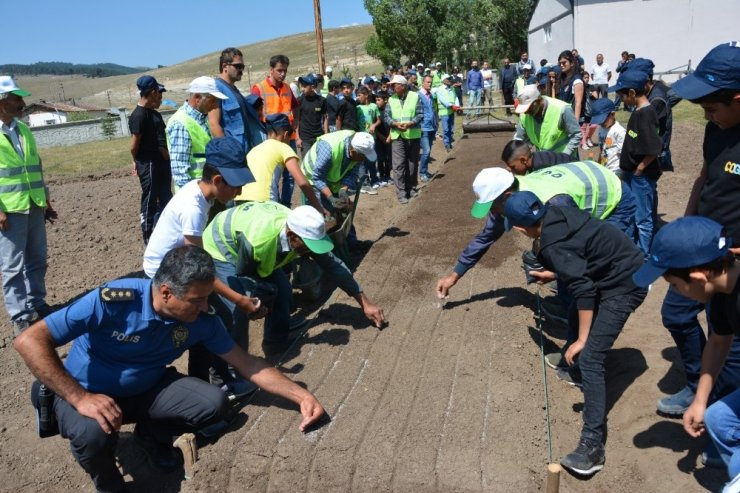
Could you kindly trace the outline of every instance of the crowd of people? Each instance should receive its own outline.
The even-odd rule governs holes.
[[[442,299],[506,231],[513,228],[535,241],[523,258],[528,281],[552,285],[556,295],[542,303],[548,317],[563,320],[570,330],[563,350],[544,357],[560,378],[584,390],[583,429],[576,448],[560,462],[574,474],[591,475],[605,466],[606,404],[605,358],[632,312],[642,304],[650,285],[661,275],[671,284],[662,307],[663,321],[677,344],[688,382],[683,390],[658,400],[657,410],[682,419],[692,437],[708,432],[711,438],[703,460],[725,464],[732,480],[740,476],[740,441],[732,431],[740,421],[740,348],[732,336],[740,330],[740,307],[732,245],[740,241],[734,196],[740,159],[740,47],[732,43],[713,48],[692,73],[670,87],[653,78],[653,62],[624,52],[614,74],[599,54],[589,71],[576,50],[562,51],[555,66],[542,59],[536,71],[526,51],[515,64],[506,59],[497,75],[502,104],[495,103],[495,75],[488,62],[473,61],[464,75],[456,66],[448,75],[440,63],[391,66],[380,76],[335,79],[329,66],[323,74],[305,74],[288,83],[289,58],[273,55],[266,77],[244,93],[237,86],[245,67],[242,51],[229,47],[220,54],[217,77],[200,76],[190,82],[186,101],[166,122],[158,111],[166,87],[148,74],[136,80],[141,99],[130,117],[132,172],[141,183],[140,222],[145,248],[142,277],[111,281],[55,312],[45,302],[46,239],[44,222],[56,220],[32,132],[20,119],[27,95],[10,76],[0,76],[0,118],[5,139],[0,139],[0,235],[4,299],[16,336],[14,345],[38,380],[31,391],[42,437],[58,433],[70,440],[73,455],[100,491],[121,491],[125,485],[114,456],[117,433],[123,423],[136,423],[134,435],[153,465],[164,472],[178,468],[171,437],[191,429],[211,437],[228,426],[228,403],[262,388],[299,404],[304,432],[325,413],[316,397],[249,352],[248,321],[265,317],[262,349],[267,359],[279,356],[299,338],[307,320],[291,316],[294,304],[288,268],[299,257],[310,256],[333,282],[357,301],[365,316],[378,328],[386,323],[384,311],[367,296],[327,234],[327,228],[352,210],[357,194],[377,195],[379,187],[392,186],[401,206],[418,196],[419,181],[429,181],[431,149],[438,140],[449,153],[455,146],[455,117],[465,112],[474,118],[482,107],[495,105],[518,117],[516,133],[503,149],[501,166],[482,169],[472,184],[476,199],[470,214],[487,222],[459,257],[451,273],[437,281],[436,294]],[[703,146],[705,162],[692,191],[684,217],[657,232],[657,182],[663,172],[672,169],[670,145],[673,106],[682,98],[701,105],[709,121]],[[167,366],[188,350],[187,376]],[[598,162],[579,160],[578,151],[599,146]],[[346,240],[351,249],[368,248],[351,229]],[[626,129],[616,121],[620,103],[631,113]],[[706,309],[710,328],[707,339],[696,315]],[[63,363],[54,349],[71,341],[72,347]],[[301,204],[294,204],[297,186]]]

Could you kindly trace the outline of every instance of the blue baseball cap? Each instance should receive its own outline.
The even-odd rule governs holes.
[[[412,69],[408,70],[406,71],[408,72],[406,72],[408,76],[415,75],[417,75],[417,71]]]
[[[268,128],[271,127],[275,129],[284,128],[292,128],[289,118],[285,113],[275,113],[266,116],[266,125]]]
[[[210,140],[206,146],[206,163],[216,167],[226,183],[230,186],[235,187],[240,187],[249,183],[256,181],[252,173],[246,165],[244,149],[240,143],[235,139],[231,137],[221,137]]]
[[[158,83],[156,79],[149,75],[145,75],[138,78],[136,84],[141,96],[154,89],[156,89],[160,92],[166,92],[165,86]]]
[[[731,244],[731,240],[725,237],[722,225],[708,218],[697,216],[688,216],[676,220],[661,228],[653,239],[651,250],[646,263],[639,270],[633,274],[632,279],[637,286],[647,287],[671,268],[681,269],[704,265],[726,255]]]
[[[672,88],[679,97],[690,100],[696,100],[722,89],[740,90],[740,43],[736,41],[722,44],[712,49],[699,63],[695,71],[673,83]]]
[[[591,103],[591,119],[590,123],[596,125],[602,125],[609,115],[615,111],[615,104],[608,98],[604,97],[596,100]]]
[[[632,70],[630,69],[621,73],[615,85],[608,88],[608,92],[615,92],[628,89],[643,90],[648,80],[648,74],[640,70]]]
[[[519,226],[524,227],[533,225],[540,221],[548,209],[539,199],[535,194],[529,191],[523,191],[512,194],[507,200],[504,209],[507,225],[507,230],[514,226]]]
[[[341,79],[340,84],[343,85],[350,85],[354,86],[354,84],[352,80],[349,78],[345,77]]]
[[[309,75],[299,77],[298,80],[302,85],[309,86],[316,86],[318,82],[316,78],[313,74],[307,74]]]
[[[636,59],[625,65],[625,71],[632,70],[636,70],[641,71],[647,74],[649,78],[653,76],[653,71],[655,66],[652,60],[644,58],[636,58]]]

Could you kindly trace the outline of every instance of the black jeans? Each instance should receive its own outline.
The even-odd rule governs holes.
[[[584,399],[583,418],[584,422],[580,439],[596,444],[603,444],[605,429],[606,397],[604,364],[606,356],[621,332],[630,314],[641,305],[647,293],[645,289],[636,289],[629,293],[598,300],[598,304],[594,312],[594,318],[585,346],[577,359],[582,377]],[[577,319],[577,311],[571,308],[571,326],[574,314]]]
[[[172,437],[184,432],[212,424],[222,419],[228,405],[225,393],[218,388],[195,378],[186,377],[169,367],[160,381],[150,389],[138,395],[114,399],[122,411],[124,423],[137,423],[137,427],[144,427],[146,435],[153,436],[159,443],[172,445]],[[80,415],[69,403],[55,396],[54,408],[61,436],[70,440],[70,448],[77,462],[90,476],[99,492],[121,491],[124,485],[124,480],[116,465],[115,450],[118,437],[117,433],[106,434],[96,420]]]
[[[136,168],[142,191],[140,207],[140,220],[142,232],[145,243],[147,243],[159,216],[169,201],[172,197],[171,186],[171,172],[169,164],[163,161],[146,160],[142,161],[136,160]]]

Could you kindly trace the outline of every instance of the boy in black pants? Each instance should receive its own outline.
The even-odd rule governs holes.
[[[381,117],[380,124],[375,130],[376,142],[375,148],[377,155],[377,170],[379,177],[379,186],[386,186],[391,182],[392,156],[390,134],[390,130]],[[376,104],[381,115],[382,115],[389,98],[387,91],[379,91],[376,95]]]
[[[655,228],[655,204],[657,193],[657,181],[661,174],[660,167],[657,158],[662,151],[662,141],[658,134],[658,119],[656,111],[650,104],[644,90],[649,76],[643,71],[630,69],[621,73],[616,85],[608,89],[618,93],[626,106],[636,106],[630,117],[620,159],[620,168],[624,173],[623,178],[630,186],[635,197],[637,207],[635,217],[639,246],[645,257],[648,255]]]
[[[605,461],[604,451],[606,398],[604,361],[629,316],[644,300],[648,290],[635,286],[631,275],[641,267],[643,255],[630,239],[614,226],[591,217],[587,212],[568,207],[544,206],[532,192],[518,192],[509,197],[505,206],[505,215],[509,224],[535,241],[535,252],[539,261],[548,271],[529,271],[539,282],[549,282],[558,277],[566,286],[573,299],[570,309],[570,324],[578,327],[578,337],[565,352],[565,359],[575,374],[573,366],[577,359],[584,392],[583,427],[577,448],[560,461],[564,467],[577,474],[590,475],[602,469]],[[572,374],[573,381],[578,375]]]

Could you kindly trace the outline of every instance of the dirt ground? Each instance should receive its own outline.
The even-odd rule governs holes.
[[[544,405],[543,374],[534,289],[526,286],[519,259],[528,242],[520,235],[509,233],[453,289],[448,304],[441,310],[433,293],[436,279],[450,272],[459,253],[483,224],[469,216],[472,179],[480,168],[495,165],[510,134],[472,134],[447,156],[437,143],[431,168],[437,175],[408,206],[399,205],[389,187],[376,196],[362,196],[356,220],[359,238],[375,242],[359,263],[356,276],[370,298],[382,305],[390,324],[381,331],[370,326],[352,299],[326,286],[326,304],[302,303],[299,309],[313,320],[303,339],[280,362],[281,369],[316,393],[332,420],[305,435],[298,431],[299,414],[291,404],[259,392],[241,408],[233,426],[215,442],[202,444],[194,478],[183,482],[181,473],[164,476],[152,472],[130,439],[131,427],[124,427],[119,443],[119,460],[133,491],[441,491],[544,491],[548,450]],[[628,324],[607,361],[609,439],[605,469],[587,481],[562,473],[561,492],[716,491],[727,478],[724,472],[705,468],[698,462],[704,443],[688,438],[678,421],[656,415],[655,400],[682,387],[677,351],[660,321],[659,309],[666,286],[660,281]],[[140,271],[143,250],[137,220],[138,182],[123,172],[75,180],[48,180],[61,219],[49,229],[48,302],[53,305],[63,304],[107,280]],[[94,491],[90,481],[72,459],[66,441],[57,436],[41,440],[36,436],[28,392],[33,379],[11,346],[12,333],[3,310],[0,329],[0,491]],[[701,128],[678,124],[674,131],[673,151],[676,171],[660,180],[660,209],[667,221],[682,214],[690,186],[700,163]],[[575,447],[581,425],[582,393],[562,383],[547,369],[552,436],[552,458],[555,462]],[[563,343],[564,329],[546,322],[543,326],[546,352]],[[251,325],[252,352],[260,354],[261,323]]]

